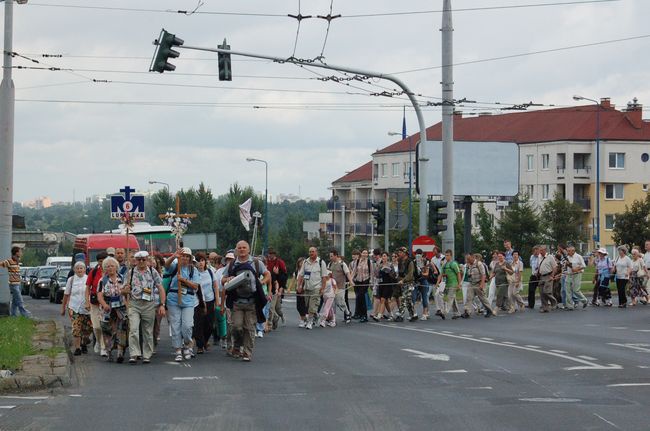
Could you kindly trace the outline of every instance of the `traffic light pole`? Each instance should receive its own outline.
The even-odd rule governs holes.
[[[303,61],[291,58],[284,58],[252,53],[214,48],[208,48],[183,45],[176,48],[200,51],[234,55],[268,60],[280,63],[288,63],[305,66],[331,70],[376,78],[391,81],[403,90],[414,108],[417,118],[420,131],[420,156],[418,174],[419,172],[420,198],[419,229],[420,234],[426,233],[427,229],[427,197],[429,193],[427,186],[426,176],[428,165],[427,153],[428,145],[423,145],[427,142],[426,133],[426,128],[422,112],[413,92],[407,87],[405,83],[398,78],[392,75],[348,67],[328,64],[324,63]],[[453,194],[450,200],[452,218],[451,219],[453,223]],[[451,228],[452,232],[451,237],[453,250],[453,228]],[[451,112],[453,115],[453,106],[450,106]]]

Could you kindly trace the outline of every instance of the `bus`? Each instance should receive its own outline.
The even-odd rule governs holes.
[[[141,222],[139,221],[134,223],[133,229],[129,229],[129,233],[133,235],[138,241],[142,250],[146,250],[152,255],[161,255],[165,257],[171,256],[176,250],[176,241],[175,236],[172,232],[171,227],[167,226],[153,226],[147,222]],[[123,225],[118,228],[110,232],[124,234]]]
[[[84,253],[86,257],[86,265],[92,267],[96,264],[96,257],[99,252],[104,251],[108,248],[127,248],[127,244],[130,250],[141,250],[138,239],[133,235],[129,235],[128,242],[125,234],[109,233],[102,233],[100,234],[81,234],[76,237],[73,248],[73,254]]]

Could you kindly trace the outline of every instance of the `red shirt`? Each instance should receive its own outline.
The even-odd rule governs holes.
[[[97,292],[97,288],[100,281],[102,279],[103,273],[101,265],[98,264],[94,269],[92,269],[88,275],[86,285],[88,287],[90,287],[90,292],[96,294]]]

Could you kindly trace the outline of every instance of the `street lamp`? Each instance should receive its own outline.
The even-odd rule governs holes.
[[[413,226],[412,220],[413,214],[412,184],[412,169],[413,165],[412,160],[412,143],[410,135],[408,138],[409,142],[409,166],[408,170],[409,200],[408,231],[408,246],[409,254],[412,254]],[[402,136],[402,139],[405,139],[404,133],[394,132],[389,131],[388,134],[390,136]]]
[[[262,255],[266,254],[268,247],[268,162],[264,160],[255,158],[246,158],[246,162],[257,162],[264,163],[265,167],[265,200],[264,223],[263,244]]]
[[[150,180],[147,182],[151,185],[156,184],[164,185],[166,187],[168,195],[170,192],[170,187],[168,183],[158,181]]]
[[[14,128],[15,88],[12,78],[13,56],[13,1],[6,0],[4,12],[4,30],[3,75],[0,87],[0,256],[10,256],[12,237],[13,189],[14,154]],[[0,274],[0,316],[9,315],[10,293],[8,286],[8,273],[5,269]],[[18,4],[25,4],[28,0],[20,0]]]
[[[596,100],[578,95],[574,95],[573,98],[576,101],[586,100],[594,103],[597,107],[596,124],[596,193],[596,218],[593,239],[597,248],[600,244],[600,187],[600,121],[601,103]]]

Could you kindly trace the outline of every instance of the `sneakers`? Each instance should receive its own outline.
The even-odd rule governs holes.
[[[359,319],[359,323],[367,323],[368,321],[368,320],[367,316],[363,316]]]
[[[420,320],[424,321],[428,320],[429,316],[425,314],[423,314],[420,319]]]
[[[324,328],[326,327],[326,322],[325,320],[321,320],[319,325]]]
[[[137,359],[135,357],[131,357],[130,359],[129,357],[128,363],[132,365],[136,365],[137,363]]]
[[[257,331],[255,337],[258,338],[263,338],[264,334],[263,331]]]
[[[108,357],[108,353],[106,349],[101,349],[101,357],[106,357],[104,358]]]
[[[190,348],[187,348],[183,349],[183,357],[185,360],[189,360],[193,357],[193,353]]]
[[[466,319],[470,318],[470,317],[469,313],[465,312],[461,315],[461,318]]]
[[[143,358],[142,361],[143,364],[150,364],[151,361],[150,358]]]
[[[80,348],[77,349],[76,348],[73,354],[75,356],[81,356],[82,352]]]
[[[94,346],[94,353],[99,354],[100,354],[101,349],[100,344],[99,342],[96,342]]]
[[[445,316],[440,310],[437,310],[435,314],[437,316],[441,317],[443,321],[446,317]]]
[[[177,362],[182,362],[183,358],[183,356],[181,352],[181,350],[177,350],[176,353],[176,355],[174,361]]]
[[[404,319],[401,315],[397,315],[399,316],[395,317],[394,321],[397,322],[403,322],[404,320]]]
[[[299,329],[300,328],[305,328],[306,326],[306,321],[301,319],[298,324]]]
[[[118,363],[122,363],[124,362],[124,358],[123,354],[118,354],[116,362]]]
[[[350,313],[344,313],[344,320],[346,324],[349,324],[351,321],[351,317]]]
[[[304,326],[306,329],[311,330],[313,326],[313,324],[311,320],[307,322]]]
[[[328,322],[327,321],[327,326],[332,327],[336,327],[336,322],[332,321]]]
[[[251,361],[251,357],[247,352],[246,354],[245,352],[241,354],[241,360],[244,362],[249,362]]]
[[[413,315],[409,318],[409,322],[413,322],[418,320],[418,316],[419,315],[415,314]]]
[[[380,318],[378,316],[372,315],[371,314],[371,318],[376,322],[380,322]]]

